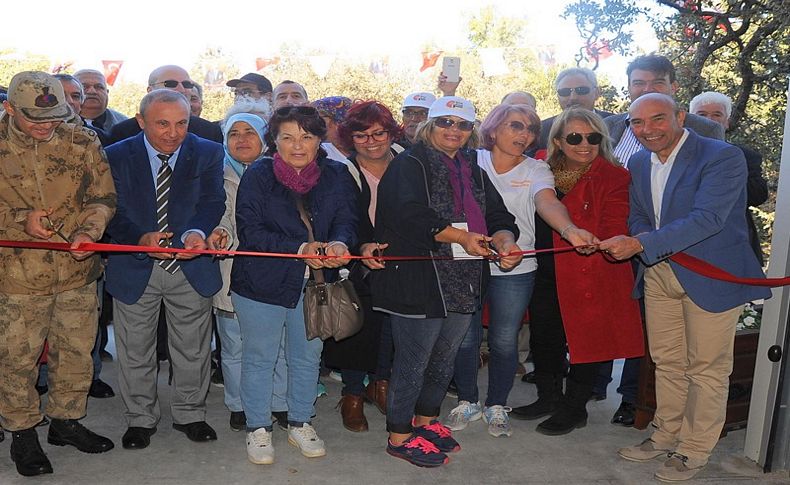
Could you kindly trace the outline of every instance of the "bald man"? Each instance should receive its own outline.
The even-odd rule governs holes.
[[[149,75],[147,92],[159,89],[167,89],[179,92],[189,100],[192,90],[196,86],[195,82],[191,81],[188,72],[179,66],[173,65],[164,65],[153,70]],[[223,142],[222,131],[218,124],[210,122],[197,116],[189,116],[188,131],[202,138],[221,143]],[[115,143],[138,134],[142,129],[137,120],[133,118],[115,125],[110,133],[110,142]]]
[[[760,278],[765,277],[749,242],[745,216],[747,167],[742,150],[725,142],[700,136],[683,126],[686,115],[669,95],[650,92],[633,101],[629,110],[630,129],[644,148],[631,156],[629,167],[632,174],[629,225],[631,236],[621,235],[602,242],[599,248],[619,261],[637,256],[640,263],[636,280],[644,279],[644,293],[649,351],[656,365],[655,380],[657,407],[651,436],[638,445],[619,449],[619,456],[630,461],[649,462],[656,458],[669,457],[655,472],[655,478],[664,481],[679,481],[691,479],[705,466],[724,426],[730,374],[732,370],[735,328],[744,303],[771,296],[769,289],[712,280],[685,269],[667,258],[682,251],[739,276]]]

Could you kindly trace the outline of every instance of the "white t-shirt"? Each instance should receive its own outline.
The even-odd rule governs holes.
[[[535,205],[535,197],[538,192],[544,189],[554,190],[554,178],[550,168],[547,163],[527,157],[519,164],[506,173],[498,174],[493,167],[490,150],[478,149],[478,165],[486,171],[491,181],[503,199],[508,211],[515,216],[520,233],[517,243],[522,250],[533,250],[535,242],[535,229],[534,225]],[[535,256],[526,256],[518,266],[511,271],[503,272],[495,264],[491,263],[491,274],[495,276],[502,275],[510,275],[528,273],[537,269],[537,262]]]

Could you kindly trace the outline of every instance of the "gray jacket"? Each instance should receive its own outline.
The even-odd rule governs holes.
[[[225,230],[229,236],[227,249],[234,250],[238,247],[238,239],[236,231],[235,209],[236,203],[236,198],[240,181],[240,177],[232,167],[227,163],[224,164],[224,187],[226,192],[225,205],[226,207],[225,212],[217,228]],[[229,293],[230,289],[230,278],[233,261],[233,258],[229,257],[220,260],[219,262],[223,285],[220,291],[213,296],[213,306],[217,309],[229,312],[234,311]]]

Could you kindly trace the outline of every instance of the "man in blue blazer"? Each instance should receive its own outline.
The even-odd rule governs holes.
[[[749,243],[745,214],[747,169],[742,151],[724,142],[699,136],[683,127],[685,114],[669,96],[655,93],[642,96],[630,106],[629,115],[633,132],[645,149],[631,156],[631,210],[629,226],[632,236],[617,236],[601,243],[599,248],[619,260],[639,256],[638,281],[643,279],[649,350],[656,365],[655,380],[657,407],[653,423],[656,429],[650,437],[638,445],[620,449],[619,456],[632,461],[648,461],[669,454],[669,459],[656,472],[655,477],[664,481],[689,480],[706,464],[724,425],[730,374],[732,370],[735,328],[744,303],[757,299],[771,297],[768,289],[712,280],[681,267],[667,258],[680,251],[695,256],[738,276],[765,277]],[[635,296],[641,296],[638,282]]]
[[[674,96],[679,87],[676,77],[675,67],[667,57],[654,54],[650,54],[637,57],[627,65],[628,92],[631,102],[646,94],[658,93]],[[611,422],[618,425],[632,426],[635,419],[635,407],[639,370],[643,358],[631,358],[625,360],[622,372],[620,385],[616,391],[622,394],[622,401]],[[629,113],[623,113],[604,118],[614,147],[614,154],[625,168],[630,168],[629,160],[632,155],[642,149],[642,145],[629,127]],[[706,137],[724,140],[724,130],[716,123],[699,116],[688,114],[683,119],[683,126],[692,130],[698,135]],[[611,380],[612,362],[601,365],[601,372],[594,393],[605,397],[606,387]]]
[[[157,389],[156,331],[160,305],[165,303],[174,389],[171,405],[174,428],[185,433],[192,441],[206,441],[216,439],[215,431],[205,422],[205,400],[209,385],[211,324],[211,296],[221,288],[220,268],[210,257],[154,253],[115,253],[110,255],[106,275],[108,292],[114,297],[114,319],[119,368],[119,388],[126,410],[128,429],[121,440],[125,449],[138,449],[147,447],[160,419]],[[218,224],[225,210],[222,165],[224,152],[221,145],[198,137],[187,132],[190,108],[185,95],[174,91],[162,89],[152,91],[143,98],[137,119],[143,132],[108,147],[107,153],[118,195],[119,207],[107,230],[113,243],[146,246],[166,246],[200,249],[206,249],[205,238]]]

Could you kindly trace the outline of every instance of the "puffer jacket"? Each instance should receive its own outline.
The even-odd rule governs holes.
[[[51,221],[56,226],[63,225],[59,232],[70,239],[81,232],[96,241],[101,237],[116,208],[116,194],[107,159],[96,135],[92,130],[69,123],[60,123],[49,141],[37,141],[18,130],[7,113],[0,109],[0,239],[23,241],[42,241],[24,232],[27,214],[34,209],[52,209]],[[97,279],[101,273],[100,257],[95,255],[83,261],[77,261],[67,252],[55,251],[0,248],[0,294],[50,295],[81,287]],[[66,242],[57,234],[51,238],[51,242]]]

